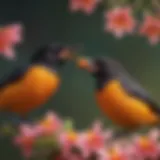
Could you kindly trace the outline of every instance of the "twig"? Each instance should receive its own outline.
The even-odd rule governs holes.
[[[107,8],[111,8],[115,6],[116,4],[116,0],[105,0],[105,4],[107,5]]]
[[[156,13],[157,11],[159,15],[160,13],[160,1],[156,0],[152,0],[151,2],[152,2],[153,7],[155,7],[156,11]]]
[[[121,0],[120,4],[121,3],[123,5],[128,1],[126,0]]]
[[[142,0],[134,0],[133,7],[136,12],[138,12],[141,8],[144,3],[144,1]]]

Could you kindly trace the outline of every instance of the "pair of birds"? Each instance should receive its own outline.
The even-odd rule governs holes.
[[[125,128],[130,129],[138,128],[141,126],[149,125],[153,125],[159,123],[160,109],[155,101],[151,97],[128,73],[119,62],[113,59],[107,58],[88,59],[79,57],[76,62],[79,68],[87,70],[96,80],[96,84],[95,97],[98,105],[104,114],[117,124]],[[31,58],[29,66],[19,67],[16,69],[6,78],[0,80],[0,111],[6,111],[13,112],[20,115],[22,117],[26,117],[29,112],[43,104],[47,102],[47,101],[52,95],[56,93],[60,84],[60,79],[57,72],[57,69],[62,66],[68,61],[72,59],[74,54],[72,48],[70,47],[59,45],[54,45],[50,44],[39,49]]]

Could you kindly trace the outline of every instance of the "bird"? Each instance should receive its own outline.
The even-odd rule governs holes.
[[[119,61],[113,58],[107,57],[99,57],[95,58],[79,57],[76,62],[76,64],[79,68],[87,71],[95,80],[95,100],[97,105],[104,114],[106,116],[115,124],[122,129],[119,133],[119,136],[123,135],[126,131],[126,133],[134,132],[135,130],[145,126],[153,126],[159,124],[160,112],[160,108],[158,103],[153,99],[149,93],[127,70]]]
[[[52,43],[39,47],[33,54],[29,60],[29,64],[25,65],[19,65],[7,76],[1,79],[0,80],[0,112],[14,113],[21,117],[22,119],[26,119],[27,115],[34,110],[38,108],[47,102],[50,98],[56,94],[58,90],[61,83],[61,79],[58,72],[58,69],[65,65],[67,61],[71,60],[74,50],[73,48],[66,45]]]

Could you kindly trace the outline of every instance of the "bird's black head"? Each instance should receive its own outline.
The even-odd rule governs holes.
[[[82,69],[84,69],[91,73],[93,76],[97,78],[102,77],[106,77],[114,75],[116,71],[116,67],[118,70],[118,62],[115,61],[115,60],[108,58],[100,58],[90,59],[86,58],[82,58],[78,60],[78,66]]]
[[[99,79],[97,78],[104,78],[112,76],[111,75],[110,67],[109,66],[106,60],[104,59],[99,59],[101,58],[93,60],[92,64],[93,66],[93,70],[92,74],[95,78]]]
[[[107,81],[114,78],[114,77],[119,75],[121,66],[120,63],[115,60],[114,60],[110,58],[99,58],[93,59],[81,58],[80,60],[79,58],[78,65],[81,69],[85,69],[86,70],[92,74],[95,79],[96,77],[96,79],[100,86],[101,85]]]
[[[62,66],[67,61],[71,59],[72,59],[73,49],[70,47],[62,45],[58,45],[50,44],[45,46],[44,46],[38,49],[35,54],[33,54],[32,58],[31,56],[31,61],[32,65],[34,63],[40,63],[48,65],[53,65]]]

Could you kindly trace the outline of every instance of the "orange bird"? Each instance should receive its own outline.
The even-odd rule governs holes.
[[[31,57],[30,64],[26,66],[20,66],[15,69],[7,78],[3,79],[0,80],[0,109],[1,111],[5,111],[12,112],[18,114],[23,117],[26,117],[27,114],[33,110],[39,107],[48,101],[48,99],[56,93],[59,87],[60,83],[60,78],[58,74],[58,68],[64,65],[66,61],[68,61],[71,57],[72,53],[72,49],[70,47],[59,45],[51,45],[53,44],[42,47]]]
[[[100,58],[94,59],[80,58],[77,62],[78,66],[82,69],[84,69],[91,73],[91,75],[95,78],[96,82],[96,86],[95,95],[96,101],[99,107],[105,115],[111,119],[114,123],[129,130],[137,128],[141,126],[148,126],[153,125],[159,123],[160,113],[160,109],[158,105],[151,97],[146,90],[144,90],[142,86],[135,81],[118,61],[110,58]]]

